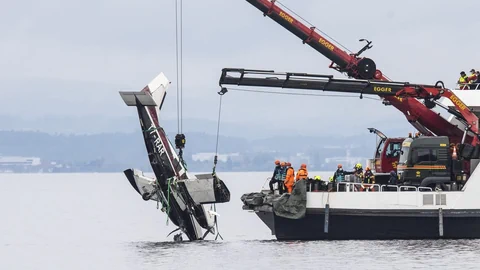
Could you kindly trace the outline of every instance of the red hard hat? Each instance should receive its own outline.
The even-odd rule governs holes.
[[[301,168],[306,168],[307,165],[305,164],[301,164]]]
[[[279,160],[275,160],[275,164],[278,165],[280,164],[280,161]]]

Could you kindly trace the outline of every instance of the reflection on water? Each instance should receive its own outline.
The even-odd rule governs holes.
[[[174,269],[323,269],[327,268],[334,269],[479,269],[480,265],[479,254],[480,240],[412,240],[384,241],[303,241],[249,240],[247,241],[226,241],[222,242],[212,241],[174,243],[176,242],[145,242],[131,243],[129,246],[132,252],[136,253],[142,259],[141,264],[156,266],[160,269],[167,266]]]

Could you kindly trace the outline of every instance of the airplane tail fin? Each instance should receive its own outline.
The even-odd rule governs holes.
[[[141,91],[133,91],[135,92],[127,91],[120,91],[120,94],[127,106],[136,106],[140,105],[145,106],[154,106],[161,110],[166,94],[166,92],[170,84],[170,82],[163,72],[158,75]]]

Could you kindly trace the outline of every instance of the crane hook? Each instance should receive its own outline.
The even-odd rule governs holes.
[[[445,87],[443,81],[437,81],[435,84],[436,89],[437,88],[441,88],[444,89]]]
[[[228,88],[222,87],[220,91],[218,92],[217,93],[222,96],[229,91],[226,89]]]
[[[359,42],[361,42],[366,41],[367,43],[362,49],[358,51],[355,55],[357,57],[365,51],[372,48],[374,46],[370,44],[372,43],[372,42],[366,39],[360,39]]]

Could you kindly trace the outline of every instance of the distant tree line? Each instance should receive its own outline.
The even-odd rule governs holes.
[[[146,171],[151,171],[148,160],[142,134],[138,132],[132,133],[109,133],[86,135],[51,134],[31,131],[0,131],[0,156],[12,156],[41,157],[44,171],[61,172],[120,172],[127,168],[136,168]],[[373,155],[374,145],[371,137],[360,136],[347,138],[337,137],[296,137],[280,136],[259,140],[221,136],[219,140],[220,145],[219,154],[239,153],[238,156],[229,157],[226,162],[218,161],[217,170],[222,171],[268,171],[272,169],[274,159],[287,159],[296,166],[308,161],[310,169],[332,169],[325,167],[325,158],[345,155],[347,145],[356,144],[350,151],[350,155],[369,157]],[[191,155],[199,153],[213,153],[215,149],[216,136],[204,133],[190,133],[186,135],[187,141],[184,155],[189,171],[207,172],[212,170],[214,160],[194,161]],[[172,142],[175,134],[167,134]]]

